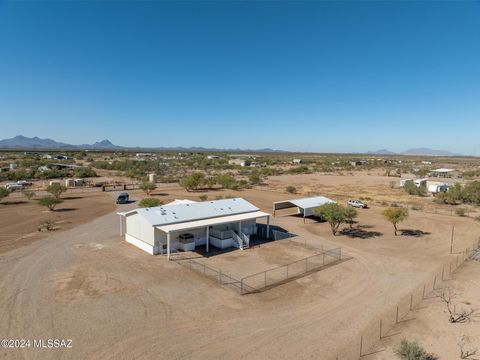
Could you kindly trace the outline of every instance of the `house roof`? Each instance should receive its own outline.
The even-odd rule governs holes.
[[[456,171],[455,169],[440,168],[438,169],[432,170],[432,172],[435,172],[444,173]]]
[[[254,219],[262,217],[270,216],[270,214],[260,211],[256,211],[247,213],[213,218],[179,223],[160,226],[157,226],[157,228],[165,232],[174,231],[184,230],[188,230],[201,227],[206,227],[212,225],[242,221]]]
[[[228,199],[200,202],[173,204],[147,208],[140,208],[118,214],[124,216],[128,216],[134,214],[138,214],[147,220],[153,226],[161,226],[170,224],[174,224],[221,217],[255,212],[259,211],[258,207],[241,198]]]

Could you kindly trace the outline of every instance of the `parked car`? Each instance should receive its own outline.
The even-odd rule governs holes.
[[[118,204],[127,204],[129,200],[129,194],[127,193],[120,193],[122,194],[118,195],[116,202]]]
[[[350,206],[358,208],[368,208],[368,205],[365,203],[359,200],[355,200],[349,199],[351,200],[348,200],[347,204]]]
[[[9,183],[5,185],[5,188],[9,191],[22,190],[24,189],[24,186],[20,184],[14,183]]]

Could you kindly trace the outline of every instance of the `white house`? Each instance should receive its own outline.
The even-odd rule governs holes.
[[[269,220],[270,214],[261,211],[252,204],[241,198],[233,198],[213,201],[197,202],[186,200],[177,200],[170,204],[149,208],[141,208],[119,213],[120,217],[121,235],[125,237],[126,241],[153,255],[166,253],[170,258],[170,253],[177,250],[192,251],[198,246],[204,246],[208,253],[210,245],[220,248],[235,247],[242,249],[249,247],[250,236],[257,233],[257,218],[267,218],[267,235],[269,231]]]
[[[315,208],[328,203],[336,203],[335,201],[325,197],[321,196],[314,197],[310,197],[290,200],[278,201],[273,203],[273,211],[275,216],[276,210],[279,210],[288,208],[297,207],[297,212],[305,217],[313,215]]]

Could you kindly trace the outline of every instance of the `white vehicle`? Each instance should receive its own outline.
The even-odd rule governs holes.
[[[363,202],[358,200],[354,200],[350,199],[351,200],[348,200],[347,204],[352,207],[361,208],[368,208],[368,206],[367,204]]]
[[[14,183],[8,183],[10,184],[6,184],[5,187],[8,191],[23,190],[24,188],[24,186],[20,184]]]

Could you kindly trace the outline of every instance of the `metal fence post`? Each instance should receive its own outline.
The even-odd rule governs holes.
[[[410,310],[412,310],[413,306],[413,294],[411,294],[410,301]]]
[[[382,319],[380,319],[380,331],[379,335],[380,337],[378,338],[382,339]]]
[[[264,275],[264,287],[268,286],[266,285],[267,283],[267,273],[265,270]]]
[[[362,357],[363,349],[363,336],[361,336],[360,343],[360,357]]]
[[[398,323],[399,315],[399,307],[397,304],[396,313],[396,323]]]
[[[422,300],[425,299],[425,290],[426,286],[425,283],[423,287]]]
[[[437,277],[435,274],[434,279],[433,286],[432,290],[435,290],[436,283],[436,279]]]
[[[243,279],[243,277],[240,282],[240,292],[242,296],[244,294]]]

